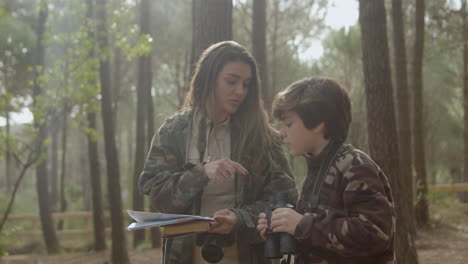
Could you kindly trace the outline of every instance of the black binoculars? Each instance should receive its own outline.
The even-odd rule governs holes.
[[[206,262],[211,263],[217,263],[222,260],[224,256],[224,252],[223,248],[227,246],[231,246],[234,242],[234,238],[231,234],[225,235],[204,233],[197,236],[197,244],[201,246],[201,253],[202,257]]]
[[[270,228],[267,229],[266,235],[267,239],[265,243],[264,252],[264,257],[272,259],[279,259],[283,258],[283,255],[292,254],[296,252],[296,241],[293,236],[287,233],[283,232],[274,233]],[[287,193],[283,192],[279,192],[281,193],[276,193],[274,197],[270,200],[269,209],[267,213],[267,222],[269,228],[271,223],[271,219],[272,213],[275,209],[280,208],[293,208],[293,206],[287,202]]]

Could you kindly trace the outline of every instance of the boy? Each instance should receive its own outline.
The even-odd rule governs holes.
[[[308,171],[299,200],[296,205],[296,211],[288,208],[279,208],[272,212],[270,229],[274,232],[286,232],[294,236],[298,243],[298,247],[295,257],[295,264],[310,263],[326,263],[330,264],[343,263],[349,264],[360,263],[393,263],[394,259],[393,243],[394,239],[394,215],[393,200],[388,180],[382,171],[368,155],[350,145],[343,143],[346,139],[351,118],[351,106],[349,97],[345,89],[334,80],[322,77],[312,77],[294,83],[278,94],[273,102],[273,115],[285,126],[279,131],[293,156],[303,155],[307,161]],[[266,214],[260,213],[257,228],[264,239],[267,228]]]

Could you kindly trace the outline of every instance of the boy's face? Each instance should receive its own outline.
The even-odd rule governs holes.
[[[308,153],[319,154],[315,152],[317,152],[321,150],[322,143],[325,141],[324,134],[324,124],[323,122],[311,129],[306,128],[302,120],[296,112],[292,111],[288,111],[283,115],[283,119],[281,120],[282,126],[280,134],[284,142],[288,145],[291,155],[295,156],[299,156]]]

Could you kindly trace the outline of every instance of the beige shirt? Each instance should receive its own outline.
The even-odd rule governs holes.
[[[201,199],[201,206],[200,215],[205,216],[212,216],[214,212],[222,209],[233,208],[235,205],[235,185],[234,176],[226,181],[218,182],[210,180],[203,192]],[[203,161],[208,162],[218,160],[224,158],[230,158],[231,150],[231,140],[230,118],[221,123],[215,124],[211,120],[206,120],[206,146]],[[191,137],[189,141],[187,156],[187,161],[196,164],[200,161],[200,155],[198,147],[199,129],[199,125],[201,118],[201,114],[195,114],[194,119]],[[235,245],[224,248],[224,258],[218,263],[225,264],[230,264],[239,263],[238,257],[237,246]],[[195,247],[194,253],[193,264],[206,263],[201,256],[200,247]]]

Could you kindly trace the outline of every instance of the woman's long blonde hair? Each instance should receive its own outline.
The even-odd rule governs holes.
[[[280,141],[274,129],[270,126],[268,116],[264,108],[261,96],[259,77],[255,60],[248,50],[234,41],[224,41],[212,45],[203,52],[196,64],[189,91],[184,104],[184,108],[193,111],[199,111],[206,116],[206,111],[205,107],[209,102],[214,103],[215,97],[215,84],[218,75],[226,64],[232,62],[240,61],[248,64],[251,68],[252,79],[249,86],[247,95],[237,112],[231,115],[231,119],[232,125],[236,130],[238,141],[231,143],[236,145],[237,150],[232,159],[247,163],[242,165],[249,167],[258,174],[275,166],[274,151],[279,151],[280,147]]]

